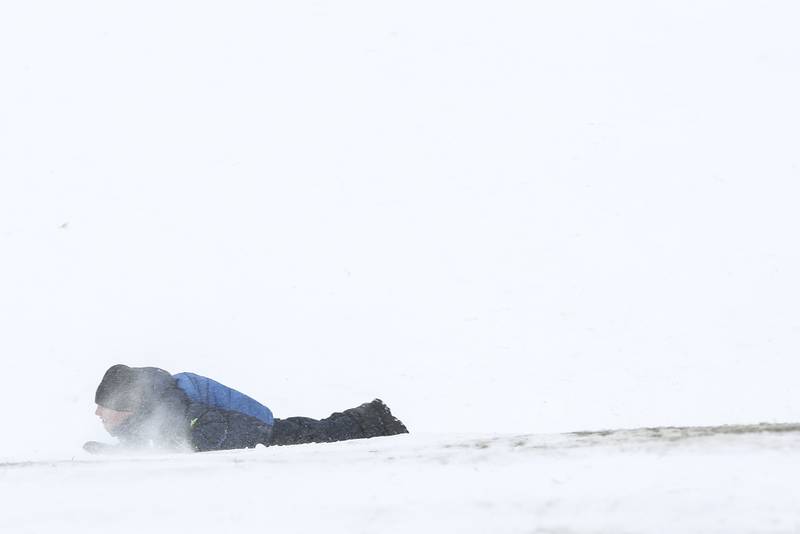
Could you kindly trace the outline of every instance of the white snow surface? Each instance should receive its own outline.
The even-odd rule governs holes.
[[[604,444],[543,450],[513,445],[518,435],[534,441],[579,429],[799,422],[800,210],[800,4],[792,1],[403,1],[124,2],[32,0],[0,3],[0,357],[2,361],[0,467],[0,532],[157,531],[180,525],[211,533],[226,525],[291,531],[657,532],[662,531],[797,532],[795,433],[726,435],[632,447]],[[96,459],[81,451],[83,441],[108,439],[93,413],[93,391],[106,368],[117,362],[207,375],[265,402],[279,416],[323,416],[380,396],[413,432],[408,436],[350,443],[184,456]]]
[[[104,459],[78,459],[0,465],[0,487],[9,488],[0,522],[2,532],[52,532],[73,529],[77,532],[235,532],[257,530],[287,532],[493,532],[560,533],[583,532],[691,532],[695,533],[796,532],[800,525],[797,482],[800,470],[800,425],[791,432],[694,435],[679,431],[655,437],[648,430],[621,432],[610,436],[540,435],[497,436],[411,435],[336,443],[263,448],[245,451]]]

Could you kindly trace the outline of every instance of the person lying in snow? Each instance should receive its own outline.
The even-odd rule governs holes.
[[[191,373],[170,374],[165,370],[153,367],[130,367],[120,364],[108,368],[95,394],[96,411],[105,429],[120,441],[119,446],[90,441],[83,446],[91,454],[150,448],[171,450],[206,451],[247,448],[262,444],[266,446],[338,441],[400,434],[409,432],[380,399],[332,415],[322,420],[300,417],[275,419],[269,409],[248,396],[208,378]]]

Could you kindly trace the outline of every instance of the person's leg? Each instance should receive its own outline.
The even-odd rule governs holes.
[[[307,443],[333,441],[328,439],[322,421],[304,417],[292,417],[284,419],[274,419],[270,441],[270,445],[287,445]]]
[[[408,432],[406,428],[399,420],[392,416],[388,408],[378,399],[358,407],[335,413],[327,418],[320,420],[302,417],[292,417],[285,419],[275,419],[270,445],[286,445],[317,442],[330,442],[399,434]]]

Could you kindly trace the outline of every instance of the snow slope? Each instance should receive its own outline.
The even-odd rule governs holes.
[[[797,354],[800,347],[798,216],[800,123],[800,6],[792,1],[424,1],[259,2],[34,0],[0,4],[0,356],[2,362],[0,462],[84,457],[82,442],[105,437],[93,413],[93,390],[110,364],[148,365],[208,375],[264,402],[279,416],[321,416],[381,396],[414,433],[396,447],[428,447],[427,434],[527,435],[604,428],[800,421]],[[651,511],[642,528],[668,516],[667,503],[684,473],[677,509],[697,512],[684,520],[704,525],[701,503],[732,507],[743,528],[772,519],[793,521],[782,485],[762,486],[757,472],[792,471],[793,454],[779,435],[776,448],[746,445],[685,452],[623,454],[599,447],[585,460],[498,451],[485,480],[502,495],[492,502],[524,532],[558,486],[534,475],[565,467],[581,494],[543,526],[557,532],[571,511],[612,512],[591,505],[605,476],[630,466],[630,493],[620,485],[605,503],[622,515]],[[177,509],[154,496],[195,495],[228,483],[251,504],[262,496],[249,484],[269,486],[268,458],[287,458],[276,467],[294,492],[281,501],[274,487],[262,495],[287,504],[302,491],[312,492],[318,504],[335,483],[293,461],[317,454],[309,448],[134,463],[122,461],[2,470],[2,497],[17,499],[0,517],[20,530],[23,515],[72,523],[147,525],[134,506],[104,494],[103,480],[153,496],[154,519],[201,521],[187,513],[238,513],[244,505],[231,497],[219,511],[182,496]],[[366,512],[387,531],[414,522],[464,520],[463,529],[485,527],[493,508],[482,509],[465,481],[484,465],[467,455],[448,468],[426,460],[361,468],[340,492],[373,491],[388,498],[421,490],[420,501],[383,501],[336,515],[345,498],[334,494],[324,516],[343,525]],[[325,447],[327,474],[343,481],[348,470],[332,458],[371,458],[362,444]],[[308,515],[281,511],[270,519],[286,531]],[[241,479],[223,468],[240,457],[257,465]],[[457,496],[425,515],[435,489]],[[541,491],[533,509],[523,505],[531,479]],[[675,482],[649,485],[648,468]],[[746,466],[739,492],[733,463]],[[579,475],[588,464],[604,466],[595,474]],[[53,506],[49,516],[33,487]]]
[[[486,532],[571,533],[670,532],[697,533],[796,532],[800,525],[797,480],[800,475],[800,426],[784,427],[627,430],[600,435],[519,435],[515,436],[413,435],[329,444],[266,448],[244,451],[130,458],[65,460],[0,465],[0,486],[6,505],[0,519],[2,532],[55,532],[70,527],[77,532],[237,532],[259,530],[292,533],[321,532]]]

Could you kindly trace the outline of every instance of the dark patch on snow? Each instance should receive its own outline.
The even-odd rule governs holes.
[[[633,429],[587,431],[574,432],[566,434],[578,437],[605,437],[614,436],[623,437],[628,436],[633,437],[637,436],[673,440],[716,435],[735,434],[770,433],[800,432],[800,423],[757,423],[759,424],[737,425],[701,426],[693,427],[676,427],[672,426],[662,427],[649,427]]]

